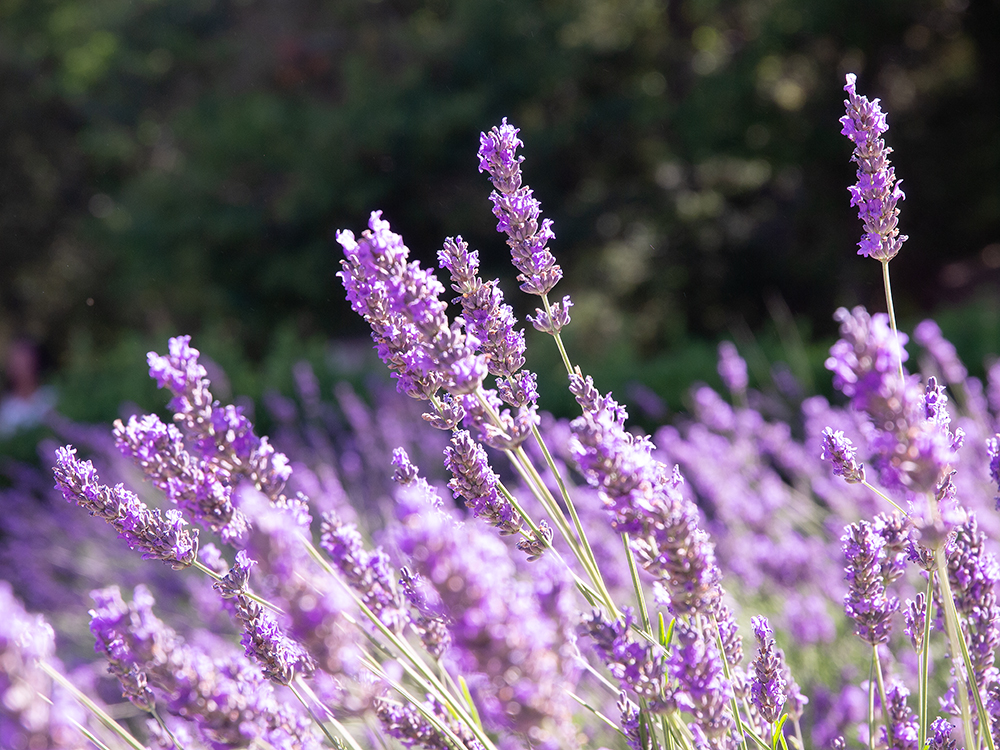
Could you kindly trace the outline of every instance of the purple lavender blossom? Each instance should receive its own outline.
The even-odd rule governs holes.
[[[508,123],[505,117],[501,124],[480,135],[479,172],[488,172],[495,188],[490,197],[494,205],[494,214],[498,220],[497,231],[507,233],[514,265],[520,273],[518,279],[524,292],[540,296],[546,295],[562,277],[562,271],[545,244],[554,237],[551,219],[540,220],[540,203],[533,197],[531,189],[522,185],[520,162],[524,159],[516,155],[516,151],[523,144],[517,136],[519,130]]]
[[[637,705],[628,699],[627,695],[623,690],[616,705],[620,715],[620,727],[625,736],[628,747],[632,750],[655,750],[659,747],[649,730],[648,724],[643,724]]]
[[[185,529],[186,524],[180,511],[172,509],[162,513],[158,510],[151,510],[133,493],[120,485],[113,488],[101,484],[91,461],[82,461],[76,457],[76,450],[67,446],[56,450],[56,465],[53,469],[57,487],[66,500],[87,509],[90,513],[103,519],[113,527],[130,548],[142,550],[143,559],[160,559],[176,568],[188,567],[197,559],[198,543],[198,531]]]
[[[964,383],[968,377],[968,370],[962,363],[953,344],[945,339],[938,324],[934,320],[926,319],[917,325],[913,332],[913,337],[916,342],[925,348],[934,360],[948,384],[958,385]]]
[[[858,254],[885,262],[891,260],[899,251],[907,236],[899,234],[897,226],[898,209],[897,202],[905,197],[895,177],[894,168],[890,166],[887,158],[892,149],[886,146],[881,136],[888,128],[885,114],[881,111],[878,98],[871,102],[865,96],[858,96],[855,89],[856,75],[847,73],[845,88],[849,96],[845,101],[848,113],[840,120],[843,125],[842,134],[847,136],[855,145],[852,161],[858,164],[858,183],[850,188],[852,206],[857,206],[865,228],[865,234],[859,244]]]
[[[748,385],[748,375],[746,362],[739,354],[735,345],[729,341],[722,341],[718,347],[718,372],[728,390],[732,393],[744,393]]]
[[[885,712],[888,729],[883,728],[880,746],[887,747],[891,750],[921,750],[919,743],[919,718],[908,708],[907,701],[910,693],[905,687],[897,683],[892,683],[887,687],[886,694],[888,705]]]
[[[634,615],[630,608],[624,607],[622,618],[610,622],[600,611],[594,611],[581,625],[581,633],[590,637],[596,650],[614,678],[618,680],[621,688],[662,708],[667,686],[667,661],[665,652],[658,646],[633,636],[631,630],[634,623]]]
[[[232,486],[227,486],[229,477],[215,465],[197,459],[186,450],[181,433],[175,425],[164,425],[156,415],[147,415],[140,418],[131,416],[127,426],[119,420],[115,421],[114,432],[117,446],[122,455],[133,459],[151,481],[196,522],[202,523],[221,535],[224,541],[231,542],[239,540],[246,532],[246,518],[232,504]]]
[[[480,517],[499,529],[501,534],[515,534],[520,530],[523,520],[507,499],[503,497],[498,488],[499,478],[491,468],[485,450],[464,429],[453,432],[450,444],[445,450],[444,466],[453,474],[449,484],[456,498],[461,496],[475,517]]]
[[[496,390],[484,388],[477,395],[467,394],[462,398],[463,426],[476,432],[477,438],[487,446],[503,451],[517,449],[531,434],[532,427],[537,425],[540,419],[534,403],[527,403],[518,409],[517,415],[512,415],[509,409],[504,408]]]
[[[355,524],[343,522],[335,512],[324,513],[321,528],[321,545],[328,554],[348,584],[360,594],[365,605],[388,627],[398,633],[409,621],[402,595],[396,585],[388,556],[380,547],[371,552],[365,550],[361,535]]]
[[[451,273],[452,289],[461,295],[454,300],[461,304],[467,331],[481,342],[481,350],[485,356],[488,369],[497,379],[497,389],[501,398],[511,406],[518,407],[537,403],[536,375],[521,369],[525,363],[525,339],[523,330],[515,329],[517,321],[510,306],[505,301],[497,279],[484,283],[478,276],[479,263],[478,252],[468,250],[468,245],[459,237],[446,239],[442,250],[438,252],[439,264]]]
[[[401,705],[380,697],[375,702],[375,710],[384,730],[388,735],[401,741],[405,747],[420,747],[429,750],[455,750],[454,742],[443,732],[433,724],[413,704]],[[445,706],[433,696],[428,695],[423,708],[461,740],[464,750],[483,750],[483,746],[467,727],[454,719]]]
[[[0,648],[0,748],[50,748],[54,750],[74,750],[83,747],[85,740],[75,724],[85,724],[86,718],[80,706],[65,694],[39,666],[40,660],[61,671],[63,667],[55,655],[55,635],[52,627],[43,616],[27,612],[6,581],[0,580]]]
[[[440,387],[455,395],[471,393],[477,390],[487,372],[485,360],[474,353],[480,341],[463,330],[465,322],[459,319],[449,324],[445,302],[438,298],[445,289],[432,272],[422,269],[418,262],[407,263],[409,253],[400,236],[393,232],[377,210],[370,215],[369,226],[358,241],[350,230],[338,231],[337,238],[346,255],[339,273],[353,308],[369,322],[379,355],[399,379],[398,389],[410,396],[430,400]]]
[[[1000,607],[997,602],[996,585],[1000,578],[1000,565],[995,556],[986,549],[987,537],[979,530],[977,516],[970,514],[968,520],[957,528],[948,550],[948,571],[957,610],[965,616],[965,634],[976,684],[980,691],[985,691],[989,685],[1000,680],[1000,673],[995,665],[996,651],[1000,646]]]
[[[235,616],[243,623],[244,632],[241,640],[246,656],[251,657],[259,664],[265,677],[284,685],[289,684],[296,673],[310,675],[315,668],[315,664],[299,644],[287,636],[269,611],[246,595],[250,569],[256,562],[249,557],[244,549],[236,555],[236,563],[227,575],[215,586],[223,596],[235,600]]]
[[[559,301],[550,304],[548,311],[536,309],[535,314],[525,316],[537,331],[554,335],[559,333],[564,327],[568,326],[571,320],[569,310],[574,305],[570,298],[567,294]]]
[[[856,462],[856,449],[852,442],[840,431],[835,431],[828,427],[823,430],[823,452],[820,458],[830,461],[835,475],[843,477],[849,483],[859,483],[865,481],[864,465]]]
[[[271,686],[256,667],[243,657],[231,652],[220,658],[188,643],[156,617],[152,610],[154,599],[145,587],[139,586],[135,591],[132,604],[125,604],[117,587],[91,592],[96,606],[91,612],[91,630],[96,639],[96,648],[108,657],[111,671],[120,679],[126,696],[146,710],[152,707],[155,696],[150,686],[162,691],[167,711],[194,723],[202,740],[212,747],[231,747],[251,745],[256,741],[276,747],[318,750],[321,746],[308,716],[296,705],[279,702]]]
[[[750,696],[765,722],[774,723],[780,716],[785,700],[785,686],[782,673],[782,663],[777,654],[773,632],[764,616],[754,616],[751,622],[758,648],[757,653],[751,665],[753,672],[750,678]]]
[[[927,613],[926,595],[920,592],[914,600],[906,600],[903,612],[905,625],[904,632],[909,638],[914,651],[918,653],[922,652]]]
[[[175,396],[169,404],[175,413],[174,420],[182,424],[192,439],[195,456],[213,466],[215,478],[232,487],[245,478],[274,502],[280,502],[285,484],[292,473],[286,456],[274,450],[266,437],[258,438],[253,431],[253,426],[240,407],[229,405],[224,407],[212,397],[206,369],[198,362],[200,352],[190,346],[190,335],[169,339],[169,354],[163,357],[151,351],[147,356],[150,374],[161,388],[167,387]],[[131,450],[123,442],[122,450]]]
[[[671,701],[679,709],[692,715],[695,720],[688,725],[695,738],[695,747],[708,747],[714,750],[734,750],[738,744],[735,729],[735,724],[729,706],[734,694],[732,684],[725,677],[722,661],[714,640],[698,628],[682,620],[676,620],[674,632],[674,640],[668,657],[669,671],[677,686],[672,692]]]
[[[987,451],[989,458],[989,470],[991,478],[998,489],[995,501],[997,510],[1000,510],[1000,432],[992,438],[987,439],[986,444]]]
[[[628,413],[610,396],[601,396],[590,379],[574,375],[570,377],[570,388],[584,412],[571,423],[572,435],[570,448],[580,470],[590,485],[597,488],[615,530],[630,533],[630,544],[640,566],[654,576],[658,595],[676,617],[696,613],[711,614],[715,612],[721,600],[721,575],[709,535],[701,528],[697,507],[680,492],[683,480],[677,467],[672,472],[652,457],[652,444],[648,437],[637,437],[623,428]]]
[[[890,633],[890,615],[899,608],[898,598],[886,595],[883,568],[886,562],[885,540],[875,529],[873,525],[865,521],[860,521],[847,527],[841,540],[847,563],[845,576],[850,589],[845,597],[845,613],[855,621],[855,632],[862,639],[874,645],[888,642]]]
[[[439,600],[439,614],[448,618],[453,645],[444,658],[465,676],[486,729],[504,728],[530,737],[533,746],[552,749],[575,747],[579,741],[572,723],[572,706],[567,692],[575,685],[577,652],[560,625],[541,611],[535,582],[518,579],[508,550],[496,535],[485,532],[478,524],[460,524],[443,509],[436,495],[419,477],[400,487],[396,499],[400,526],[394,533],[396,544],[422,578],[433,586]],[[560,568],[540,580],[549,597],[553,586],[568,589],[571,585]],[[401,455],[396,465],[405,464]]]
[[[957,746],[957,742],[952,735],[954,728],[952,724],[943,718],[939,717],[930,725],[931,734],[925,746],[927,750],[956,750]]]

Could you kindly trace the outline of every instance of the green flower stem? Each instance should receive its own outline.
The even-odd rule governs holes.
[[[899,338],[893,304],[889,272],[889,261],[885,259],[882,263],[883,278],[887,309],[891,327],[896,341],[898,352],[898,371],[901,384],[905,379],[902,362],[902,357],[903,351],[900,345]]]
[[[546,444],[536,426],[532,424],[532,431],[536,441],[543,455],[559,486],[561,496],[569,512],[573,523],[583,548],[583,552],[592,565],[596,577],[594,581],[608,603],[613,604],[612,598],[601,575],[598,563],[591,547],[585,530],[563,478]],[[615,614],[616,610],[612,609],[610,613]],[[526,459],[526,453],[520,448]]]
[[[574,371],[559,331],[556,331],[551,334],[555,341],[564,365],[568,374],[572,375]],[[541,297],[545,311],[551,321],[551,306],[546,294],[543,294]]]
[[[902,514],[904,517],[909,518],[909,514],[900,506],[894,501],[866,480],[862,480],[861,484],[870,490]]]
[[[320,701],[306,681],[300,676],[296,678],[296,682],[301,690],[317,705],[323,709],[326,715],[326,719],[338,732],[341,736],[343,741],[354,750],[363,750],[357,741],[353,736],[335,717],[328,707]],[[338,747],[337,743],[320,723],[325,735],[330,739],[333,747]],[[319,721],[317,717],[310,711],[315,721]],[[302,702],[302,698],[296,692],[296,697]],[[308,706],[305,707],[309,710]]]
[[[886,729],[889,748],[893,746],[893,728],[889,720],[888,709],[888,704],[884,681],[883,672],[878,651],[878,645],[873,644],[872,649],[872,662],[877,682],[878,690],[882,708],[883,721]]]
[[[926,741],[928,725],[930,720],[929,711],[929,678],[930,656],[929,651],[930,633],[932,620],[929,615],[930,604],[933,600],[933,592],[935,573],[932,569],[928,574],[928,582],[925,601],[925,611],[922,647],[918,656],[919,672],[918,690],[919,712],[919,723],[918,746],[923,749]]]
[[[636,598],[637,604],[642,620],[642,628],[652,636],[653,632],[640,580],[638,576],[638,569],[629,542],[629,534],[623,533],[621,537],[632,583]]]
[[[316,714],[311,706],[305,700],[296,688],[294,682],[289,682],[287,686],[294,696],[306,710],[314,722],[320,729],[333,747],[337,747],[337,742],[325,725]],[[353,738],[347,735],[349,743],[352,747],[356,747],[356,743],[353,742]],[[301,681],[301,677],[297,677],[295,681]],[[330,711],[327,711],[328,716]]]
[[[956,664],[955,670],[962,713],[967,748],[977,748],[968,699],[968,693],[972,692],[976,706],[982,735],[988,750],[996,750],[992,735],[988,730],[990,719],[987,713],[978,688],[967,645],[961,628],[948,573],[948,566],[946,552],[942,543],[934,552],[938,575],[938,583],[945,612],[945,620],[951,646],[953,660],[957,661],[957,654],[960,654],[965,667],[966,674],[970,681],[968,688],[961,676],[960,664]]]
[[[69,692],[103,724],[134,750],[148,750],[136,739],[123,727],[119,724],[100,706],[78,688],[56,669],[46,662],[39,660],[38,665],[51,678]]]
[[[743,749],[749,750],[747,736],[750,735],[758,740],[759,744],[766,745],[756,737],[756,733],[743,723],[740,715],[738,701],[734,691],[733,696],[730,700],[730,706]],[[718,625],[717,619],[713,613],[709,621],[715,637],[715,641],[720,655],[726,680],[732,685],[733,683],[731,666],[729,663],[722,639],[722,635]]]

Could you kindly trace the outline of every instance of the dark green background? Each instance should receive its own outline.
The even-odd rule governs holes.
[[[516,289],[503,240],[493,229],[488,180],[475,169],[479,133],[506,116],[522,129],[525,176],[556,226],[552,248],[568,274],[554,295],[573,294],[575,321],[567,333],[575,358],[616,382],[642,376],[674,407],[691,376],[710,377],[719,336],[770,336],[780,350],[803,340],[802,376],[815,375],[839,303],[884,308],[878,265],[854,255],[861,229],[845,187],[855,179],[848,140],[839,135],[844,72],[858,72],[860,93],[884,99],[894,163],[906,194],[900,224],[911,238],[892,265],[898,310],[904,321],[955,303],[985,298],[955,318],[950,333],[967,332],[964,352],[974,357],[995,344],[1000,253],[1000,4],[954,0],[683,0],[470,0],[459,2],[245,0],[0,0],[0,343],[25,332],[41,342],[67,412],[79,418],[108,419],[121,401],[160,402],[144,379],[144,351],[183,331],[231,372],[234,391],[252,394],[288,384],[290,363],[300,356],[331,362],[324,341],[365,335],[343,299],[333,233],[339,228],[362,229],[370,210],[380,207],[419,258],[430,263],[445,236],[460,233],[483,255],[484,274],[497,275],[520,317],[532,307]],[[559,369],[548,342],[540,342],[542,375]]]

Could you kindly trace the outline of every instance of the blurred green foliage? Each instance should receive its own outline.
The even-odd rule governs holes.
[[[854,178],[849,143],[838,134],[844,72],[857,71],[860,92],[884,98],[897,171],[904,181],[901,227],[912,237],[893,266],[898,311],[905,317],[968,296],[979,284],[995,290],[1000,266],[1000,61],[998,4],[960,0],[415,0],[0,0],[0,342],[20,332],[39,338],[60,370],[65,391],[91,394],[72,409],[94,418],[124,398],[147,399],[141,352],[165,346],[166,336],[188,331],[232,357],[227,370],[288,378],[288,358],[317,356],[319,340],[364,334],[342,297],[333,233],[338,228],[362,229],[369,211],[379,207],[426,264],[447,235],[460,233],[483,253],[484,274],[499,276],[519,316],[531,310],[517,288],[488,204],[489,183],[476,169],[477,134],[507,116],[523,130],[526,178],[556,226],[554,250],[568,274],[558,292],[575,298],[574,346],[584,361],[642,375],[671,402],[695,373],[714,370],[714,347],[696,342],[732,332],[763,330],[777,299],[806,336],[830,337],[834,306],[861,302],[882,310],[878,268],[853,254],[861,231],[845,189]]]

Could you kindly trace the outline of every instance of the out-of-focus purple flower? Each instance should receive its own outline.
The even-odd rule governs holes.
[[[714,547],[706,531],[700,527],[697,507],[681,493],[682,478],[675,466],[673,473],[651,456],[652,444],[648,437],[637,437],[623,428],[628,412],[609,396],[601,396],[590,379],[574,375],[570,377],[570,389],[584,412],[571,423],[572,435],[570,448],[580,470],[590,485],[598,490],[615,530],[630,533],[630,544],[639,564],[654,577],[658,593],[675,616],[697,613],[713,614],[721,600],[721,572],[716,561]]]
[[[1000,433],[986,440],[987,451],[989,458],[989,470],[991,478],[998,489],[996,500],[996,509],[1000,511]]]
[[[550,749],[575,747],[578,743],[569,696],[577,677],[577,654],[564,629],[541,609],[536,586],[542,584],[549,598],[553,588],[570,588],[563,569],[538,567],[539,583],[518,579],[509,552],[499,537],[474,524],[460,524],[439,505],[440,501],[418,478],[401,487],[396,496],[400,527],[393,532],[398,549],[410,558],[410,564],[434,589],[439,600],[439,613],[447,617],[453,644],[444,658],[465,676],[487,729],[506,728],[530,738],[533,746]]]
[[[464,330],[464,321],[459,319],[449,324],[446,302],[438,298],[445,288],[432,272],[421,268],[418,262],[408,262],[409,250],[381,217],[381,211],[370,214],[369,227],[358,241],[350,230],[339,231],[336,237],[346,255],[339,273],[353,309],[369,322],[379,356],[395,373],[400,391],[429,401],[440,387],[453,394],[472,393],[478,388],[487,372],[485,358],[474,353],[480,342]]]
[[[751,665],[753,673],[750,677],[750,696],[765,722],[772,723],[778,720],[785,701],[785,687],[782,671],[782,663],[777,654],[773,632],[764,616],[754,616],[751,622],[758,648],[757,653]]]
[[[361,536],[355,524],[343,522],[335,512],[324,513],[321,528],[321,545],[327,552],[347,583],[362,595],[362,600],[384,625],[399,633],[409,621],[402,596],[394,580],[391,564],[387,555],[380,547],[371,552],[365,549]]]
[[[851,206],[857,206],[865,228],[865,234],[859,244],[858,254],[885,262],[892,259],[899,251],[907,236],[899,234],[897,223],[899,211],[896,203],[906,197],[900,188],[901,180],[896,180],[894,170],[887,158],[892,149],[886,146],[881,136],[888,128],[885,115],[881,110],[878,99],[871,101],[855,92],[856,75],[849,73],[846,77],[847,82],[844,88],[849,97],[844,101],[848,112],[840,121],[843,125],[842,134],[847,136],[855,145],[852,160],[858,165],[857,184],[849,188],[851,195]]]
[[[631,630],[634,623],[634,616],[630,608],[625,607],[621,619],[610,621],[599,611],[595,611],[581,624],[581,633],[589,636],[603,661],[622,689],[631,692],[655,706],[662,706],[667,684],[667,664],[666,655],[662,648],[633,636]]]
[[[514,266],[520,273],[518,277],[523,291],[540,296],[547,294],[562,277],[563,272],[546,246],[548,241],[554,238],[551,219],[540,220],[540,204],[533,196],[530,188],[522,185],[520,162],[524,159],[516,155],[516,151],[523,144],[517,135],[519,131],[504,119],[501,124],[480,135],[479,172],[488,172],[495,189],[490,197],[494,205],[494,214],[498,220],[497,231],[507,233]]]
[[[919,718],[908,708],[907,701],[909,690],[897,683],[892,683],[887,687],[886,696],[888,703],[886,714],[886,722],[888,726],[888,731],[883,727],[880,745],[895,750],[921,750],[919,743]]]
[[[835,431],[828,427],[823,432],[823,452],[820,458],[830,461],[835,475],[843,477],[849,483],[859,483],[865,481],[864,465],[856,461],[856,449],[852,442],[840,431]]]
[[[87,720],[76,702],[63,696],[63,692],[39,666],[40,660],[61,671],[61,664],[55,656],[55,633],[43,616],[27,612],[6,581],[0,580],[0,697],[0,748],[49,748],[53,750],[78,750],[88,744],[75,725]]]
[[[476,517],[480,517],[500,530],[500,534],[516,534],[520,529],[524,520],[498,489],[499,478],[490,466],[486,452],[465,429],[453,432],[450,444],[445,450],[444,465],[452,474],[449,486],[456,497],[461,497]]]
[[[255,740],[277,747],[301,750],[318,750],[321,746],[308,716],[298,706],[278,701],[273,689],[254,665],[234,652],[219,659],[188,643],[156,617],[152,610],[154,599],[146,588],[140,585],[135,591],[132,604],[125,604],[117,587],[91,592],[96,606],[91,612],[91,630],[96,640],[96,648],[108,657],[111,672],[121,680],[125,695],[146,710],[153,706],[155,696],[150,686],[161,689],[168,712],[184,717],[195,724],[203,741],[212,747],[233,747],[253,744]]]
[[[215,465],[197,459],[186,450],[182,435],[175,425],[164,425],[156,415],[146,415],[140,418],[131,416],[127,426],[120,420],[115,421],[114,432],[117,446],[123,455],[133,459],[151,481],[196,522],[204,523],[228,542],[239,540],[246,532],[246,518],[232,503],[232,486],[227,486],[228,476],[222,476]]]
[[[639,707],[628,698],[623,690],[616,705],[620,715],[620,727],[625,736],[628,747],[632,750],[658,750],[659,746],[654,737],[650,732],[648,724],[644,726],[640,718]]]
[[[864,640],[874,645],[887,642],[890,634],[890,615],[899,608],[898,598],[887,596],[884,579],[883,566],[886,562],[885,540],[875,529],[873,525],[865,521],[860,521],[847,527],[841,540],[847,563],[846,574],[849,590],[845,598],[845,613],[855,621],[855,632]]]
[[[198,530],[188,530],[180,511],[172,509],[162,513],[158,509],[151,510],[133,493],[120,485],[113,488],[101,484],[92,463],[78,459],[74,448],[67,446],[56,450],[56,465],[53,469],[56,485],[66,500],[87,509],[90,513],[103,519],[113,527],[130,548],[142,550],[143,559],[160,559],[177,568],[187,567],[197,559],[198,543]]]
[[[439,659],[447,652],[453,640],[448,627],[447,617],[441,614],[440,607],[434,607],[427,601],[427,585],[418,575],[414,575],[408,568],[404,567],[400,569],[400,589],[416,613],[411,616],[411,621],[418,633],[425,648],[433,658]]]
[[[924,389],[916,376],[909,376],[901,384],[896,369],[898,350],[886,316],[882,314],[871,316],[860,306],[849,312],[841,307],[834,316],[840,324],[841,339],[832,346],[825,366],[834,372],[834,385],[852,399],[853,407],[867,414],[871,422],[869,446],[882,485],[890,490],[926,493],[937,489],[950,466],[955,463],[962,436],[961,431],[951,432],[944,393],[931,378]],[[919,527],[932,526],[941,519],[934,509],[917,507],[911,515]],[[900,333],[900,346],[906,342],[905,336]]]
[[[986,536],[979,529],[976,514],[970,514],[968,520],[957,528],[948,550],[948,568],[956,609],[965,616],[965,634],[976,684],[981,692],[1000,678],[1000,672],[995,665],[996,650],[1000,647],[1000,607],[997,602],[996,586],[1000,578],[1000,566],[995,556],[986,550]]]
[[[933,358],[945,379],[949,384],[958,385],[964,383],[968,376],[968,370],[962,363],[953,344],[945,339],[938,324],[933,319],[926,319],[917,325],[913,332],[913,339],[928,351]]]
[[[729,341],[721,341],[718,347],[718,372],[728,390],[732,393],[744,393],[748,385],[748,375],[746,362],[739,354],[735,345]]]
[[[957,742],[952,735],[954,728],[952,724],[942,717],[938,717],[932,723],[930,727],[930,735],[925,746],[929,750],[956,750]]]

